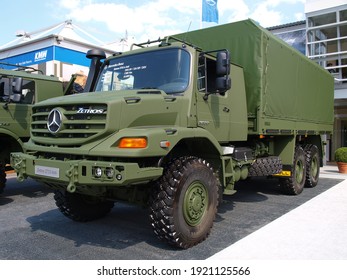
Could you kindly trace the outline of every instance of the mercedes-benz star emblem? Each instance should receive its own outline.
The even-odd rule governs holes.
[[[60,129],[62,124],[62,117],[61,113],[58,109],[55,109],[51,110],[48,116],[47,123],[48,130],[53,134],[57,133]]]

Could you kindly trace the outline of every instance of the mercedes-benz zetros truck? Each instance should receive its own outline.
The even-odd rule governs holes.
[[[323,136],[332,133],[333,115],[333,78],[328,72],[251,20],[232,23],[185,33],[153,42],[134,45],[130,51],[114,54],[106,59],[102,52],[93,49],[86,54],[92,59],[85,93],[55,98],[38,103],[33,107],[30,139],[25,146],[26,153],[12,153],[12,164],[20,180],[30,177],[54,189],[56,205],[64,215],[76,221],[88,221],[105,216],[118,200],[149,206],[149,221],[158,237],[177,247],[188,248],[206,239],[211,230],[222,195],[232,195],[235,191],[235,183],[253,176],[264,176],[278,179],[284,193],[297,195],[306,187],[317,186],[323,155]]]

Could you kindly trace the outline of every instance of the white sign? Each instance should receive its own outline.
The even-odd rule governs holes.
[[[59,178],[59,168],[57,168],[42,166],[36,165],[35,168],[35,174],[38,175],[47,176],[45,177]]]

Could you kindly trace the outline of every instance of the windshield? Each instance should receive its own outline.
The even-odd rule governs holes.
[[[165,49],[120,57],[117,57],[111,60],[104,66],[96,86],[96,91],[105,91],[133,89],[157,89],[165,91],[168,94],[179,94],[185,91],[188,85],[190,73],[190,54],[183,49]]]

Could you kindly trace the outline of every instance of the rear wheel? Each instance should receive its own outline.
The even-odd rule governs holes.
[[[306,174],[306,166],[305,153],[302,147],[300,146],[296,146],[294,156],[293,166],[291,172],[291,176],[288,178],[281,178],[280,180],[280,184],[283,191],[288,194],[292,195],[296,195],[300,194],[303,190],[305,184]]]
[[[315,187],[318,183],[320,171],[320,157],[318,147],[315,145],[306,145],[304,148],[306,160],[306,167],[307,165],[306,174],[306,178],[305,187]]]
[[[57,206],[62,213],[67,217],[75,221],[81,222],[85,222],[98,219],[104,217],[110,212],[114,205],[114,202],[101,199],[97,197],[94,197],[77,193],[70,193],[66,191],[55,191],[54,196],[55,201]]]
[[[159,238],[166,241],[172,245],[182,248],[189,248],[205,240],[209,234],[217,211],[219,190],[219,180],[208,163],[201,159],[193,157],[182,157],[171,162],[166,168],[162,177],[158,180],[156,188],[153,195],[150,207],[150,220],[154,231]]]

